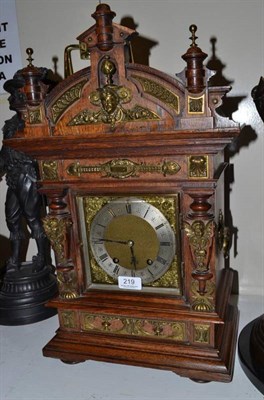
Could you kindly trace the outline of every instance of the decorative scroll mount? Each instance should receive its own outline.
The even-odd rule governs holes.
[[[102,177],[107,177],[119,179],[125,179],[131,177],[137,177],[139,173],[158,173],[163,174],[164,178],[168,175],[174,175],[178,173],[181,167],[177,162],[169,161],[165,161],[161,164],[154,164],[136,163],[130,160],[126,159],[118,159],[109,161],[103,164],[95,165],[88,166],[82,165],[78,162],[70,164],[67,169],[67,174],[71,176],[75,176],[79,177],[83,174],[90,173],[99,173],[103,174]]]

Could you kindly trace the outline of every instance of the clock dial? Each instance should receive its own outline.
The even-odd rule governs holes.
[[[109,275],[116,280],[120,276],[131,276],[140,277],[143,284],[153,282],[162,276],[169,268],[174,258],[176,249],[175,240],[175,234],[168,221],[159,209],[141,199],[129,197],[114,200],[105,205],[95,216],[91,224],[90,236],[89,240],[91,249],[94,257],[99,266]]]

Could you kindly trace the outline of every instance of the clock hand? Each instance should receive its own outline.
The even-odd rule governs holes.
[[[101,238],[97,238],[92,241],[96,241],[100,242],[100,241],[113,243],[126,244],[127,246],[128,242],[128,241],[117,240],[107,239]]]
[[[134,243],[131,239],[127,244],[129,245],[131,254],[131,263],[134,267],[134,270],[136,270],[137,266],[137,262],[134,251]]]

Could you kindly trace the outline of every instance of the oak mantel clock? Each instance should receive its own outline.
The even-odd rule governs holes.
[[[213,380],[227,382],[232,379],[237,330],[238,313],[236,306],[231,305],[233,271],[225,264],[225,254],[228,249],[228,230],[225,224],[225,172],[228,166],[224,157],[224,149],[240,132],[239,126],[229,119],[219,115],[216,110],[222,103],[222,98],[231,88],[210,86],[210,77],[214,74],[203,65],[206,56],[196,43],[196,27],[191,25],[191,45],[183,57],[187,67],[175,78],[149,67],[129,62],[128,44],[136,32],[112,21],[115,15],[107,4],[99,4],[92,16],[96,23],[77,38],[81,57],[90,57],[90,66],[77,72],[72,72],[71,63],[67,62],[67,77],[50,91],[42,69],[33,66],[30,50],[29,65],[16,75],[24,79],[24,86],[15,89],[22,95],[16,109],[25,126],[13,138],[5,140],[5,145],[20,151],[37,160],[39,168],[39,190],[47,199],[49,211],[43,222],[55,254],[59,296],[51,300],[47,306],[57,308],[60,326],[55,336],[43,349],[44,355],[72,363],[91,359],[170,370],[180,375],[201,381]]]

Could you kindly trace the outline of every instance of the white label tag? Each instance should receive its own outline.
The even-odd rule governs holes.
[[[133,277],[119,276],[118,279],[118,287],[121,289],[138,290],[142,290],[142,282],[141,278],[137,277]]]

